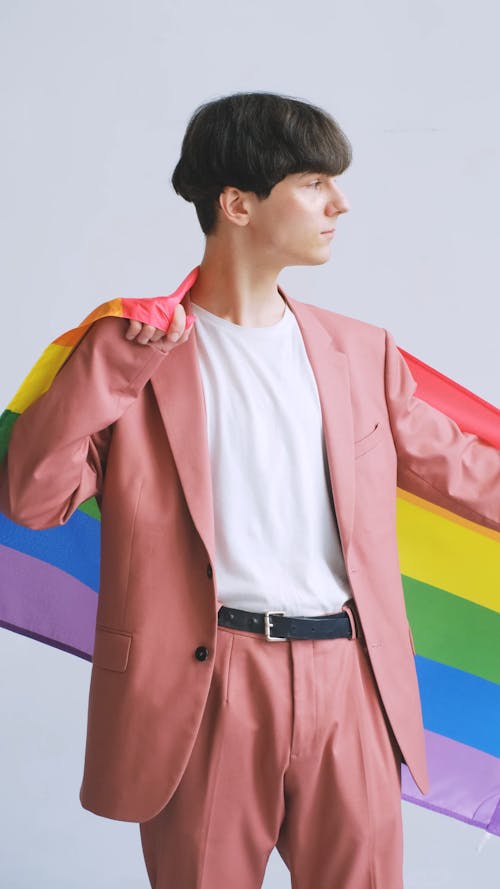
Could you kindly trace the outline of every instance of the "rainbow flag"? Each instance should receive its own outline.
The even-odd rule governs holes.
[[[500,534],[397,487],[397,536],[406,608],[415,643],[415,658],[422,704],[430,782],[430,793],[422,795],[403,765],[402,798],[474,825],[500,837]],[[100,512],[94,497],[81,505],[65,525],[46,530],[29,530],[0,515],[0,626],[92,661],[99,578]],[[100,306],[76,328],[60,336],[47,347],[0,418],[0,459],[6,454],[11,428],[19,414],[49,387],[55,375],[94,320],[109,315],[136,319],[167,330],[175,307],[196,277],[196,268],[171,296],[143,299],[115,299]],[[454,419],[463,431],[473,432],[496,448],[500,447],[499,410],[405,351],[400,349],[417,384],[416,395]]]
[[[405,799],[479,827],[500,837],[500,534],[397,487],[397,539],[406,608],[415,643],[417,672],[422,703],[430,786],[429,794],[422,795],[414,783],[408,770],[403,768],[402,795]],[[496,448],[500,448],[500,410],[398,347],[417,383],[416,395],[452,418],[464,432],[471,432]]]

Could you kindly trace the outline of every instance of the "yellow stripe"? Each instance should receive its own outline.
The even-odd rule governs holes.
[[[11,412],[21,413],[34,401],[49,388],[57,372],[71,352],[72,348],[51,343],[44,351],[23,381],[7,408]]]
[[[499,587],[500,563],[500,533],[465,519],[414,495],[397,488],[397,539],[401,573],[416,580],[432,585],[485,607],[500,612],[500,591]]]
[[[50,344],[44,351],[21,384],[21,385],[6,409],[16,413],[22,413],[26,408],[49,388],[56,374],[71,352],[83,336],[90,324],[102,317],[109,316],[122,316],[122,298],[115,298],[97,307],[83,320],[79,326],[68,331]]]

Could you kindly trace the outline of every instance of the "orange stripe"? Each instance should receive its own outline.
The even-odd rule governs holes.
[[[122,298],[117,298],[100,305],[95,309],[83,320],[79,326],[64,333],[53,341],[56,344],[74,348],[81,339],[90,325],[101,318],[109,316],[122,317]]]

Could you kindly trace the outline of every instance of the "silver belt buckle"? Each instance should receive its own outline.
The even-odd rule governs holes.
[[[283,637],[275,636],[273,638],[270,634],[270,630],[273,625],[270,619],[270,615],[276,615],[285,616],[285,611],[266,611],[264,614],[264,618],[265,636],[267,640],[272,642],[279,641],[288,641],[287,637]]]

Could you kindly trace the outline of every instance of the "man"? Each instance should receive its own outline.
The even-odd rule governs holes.
[[[500,454],[414,395],[415,383],[389,331],[288,297],[276,281],[284,266],[322,264],[329,260],[334,229],[350,207],[337,181],[352,159],[349,142],[329,114],[305,102],[266,93],[241,93],[201,105],[190,120],[172,181],[177,192],[194,205],[207,242],[202,260],[177,289],[178,304],[168,331],[110,316],[94,323],[45,393],[16,421],[0,484],[0,506],[12,519],[35,529],[64,523],[82,501],[96,495],[102,512],[101,579],[90,690],[85,768],[80,796],[83,807],[106,817],[138,822],[149,880],[153,889],[258,889],[275,845],[290,870],[294,889],[401,889],[403,848],[400,790],[400,764],[405,761],[422,793],[428,790],[422,722],[411,635],[405,611],[396,540],[396,484],[498,529],[500,522]]]

